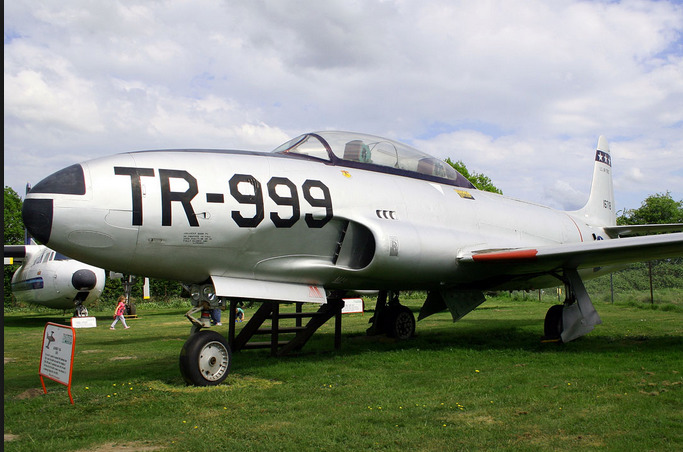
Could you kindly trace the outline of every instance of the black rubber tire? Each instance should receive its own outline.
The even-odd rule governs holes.
[[[131,303],[128,308],[128,315],[133,316],[137,315],[136,314],[136,305]]]
[[[561,339],[561,334],[563,330],[563,313],[564,305],[554,305],[549,308],[545,317],[544,326],[544,339],[549,340],[554,340]]]
[[[414,336],[416,324],[414,314],[408,307],[400,305],[400,306],[391,308],[387,315],[386,331],[388,336],[401,340],[406,340]]]
[[[190,336],[182,347],[179,360],[181,374],[188,385],[201,386],[213,386],[222,383],[227,377],[230,371],[232,360],[231,350],[225,337],[214,331],[201,331]]]

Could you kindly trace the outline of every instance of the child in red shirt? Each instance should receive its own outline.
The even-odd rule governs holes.
[[[118,303],[114,316],[115,319],[113,323],[111,324],[110,329],[114,330],[116,323],[120,320],[124,326],[124,330],[130,328],[126,323],[124,315],[126,309],[125,300],[125,296],[119,296]]]

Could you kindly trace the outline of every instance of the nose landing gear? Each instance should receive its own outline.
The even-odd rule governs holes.
[[[217,332],[213,331],[201,331],[191,335],[182,347],[179,359],[181,373],[187,385],[204,386],[211,386],[220,384],[226,379],[230,371],[232,360],[232,352],[225,337]]]

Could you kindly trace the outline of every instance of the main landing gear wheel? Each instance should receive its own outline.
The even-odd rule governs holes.
[[[413,312],[408,307],[401,305],[390,308],[387,317],[386,331],[388,336],[396,338],[400,340],[405,340],[414,336],[416,323]]]
[[[564,305],[554,305],[549,308],[545,317],[544,326],[544,340],[551,341],[561,341],[561,334],[563,330],[563,313]]]
[[[232,360],[232,354],[227,341],[224,336],[214,331],[200,331],[190,336],[182,347],[179,359],[181,374],[188,385],[203,386],[211,386],[220,384],[226,379],[229,373]]]

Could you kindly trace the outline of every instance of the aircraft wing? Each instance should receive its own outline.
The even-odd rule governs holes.
[[[323,304],[327,302],[324,286],[297,284],[236,278],[221,276],[212,276],[216,294],[221,297],[240,298],[262,300],[268,300],[272,298],[272,294],[277,293],[280,300],[292,302],[301,302]]]
[[[589,243],[573,243],[560,245],[531,248],[484,250],[473,251],[462,255],[458,257],[459,262],[465,263],[482,264],[508,267],[506,273],[513,275],[520,275],[541,272],[547,272],[559,269],[577,269],[601,267],[611,265],[674,257],[683,257],[683,233],[668,234],[594,241]]]

